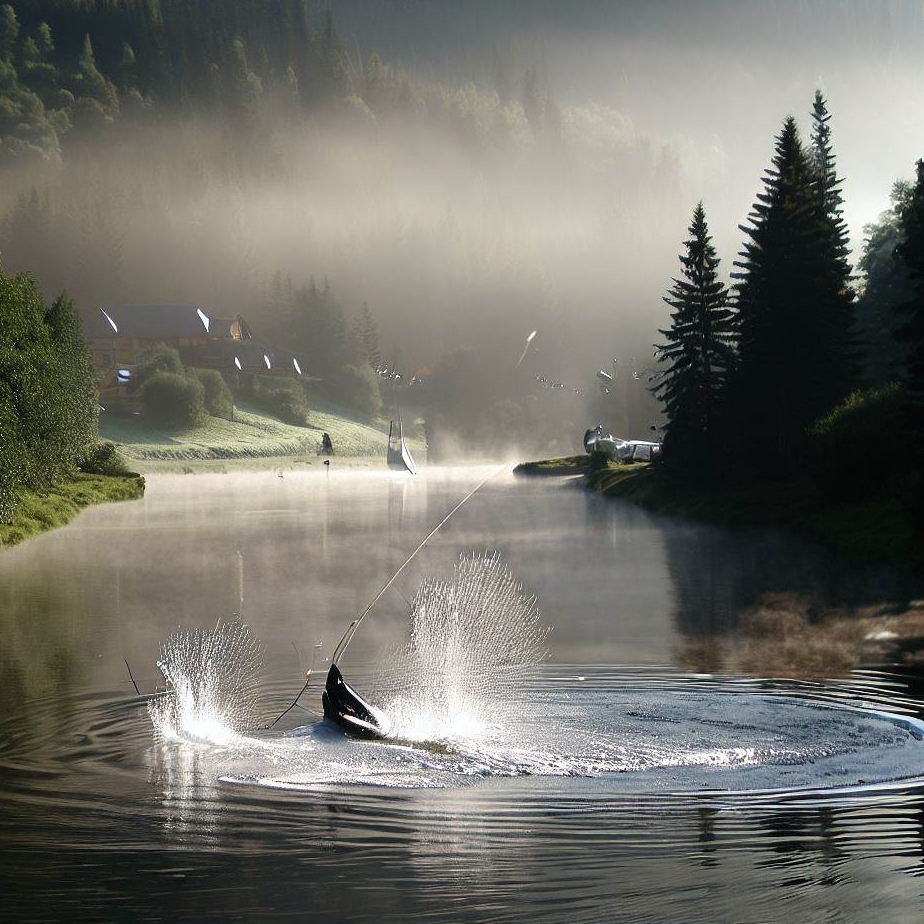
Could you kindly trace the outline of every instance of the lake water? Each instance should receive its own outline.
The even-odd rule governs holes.
[[[794,599],[809,612],[903,598],[909,591],[887,572],[846,566],[808,544],[767,531],[733,531],[662,517],[595,496],[566,481],[524,480],[496,473],[432,539],[365,620],[341,666],[361,689],[374,689],[385,658],[406,640],[409,600],[428,575],[448,579],[461,553],[495,552],[539,604],[549,658],[513,683],[500,672],[479,678],[478,729],[447,741],[358,742],[316,721],[325,664],[299,706],[273,730],[263,729],[299,691],[316,645],[328,656],[347,627],[429,530],[493,468],[432,469],[415,478],[368,470],[337,471],[302,471],[150,476],[145,500],[89,509],[70,525],[0,554],[0,906],[5,920],[181,920],[442,921],[913,922],[924,918],[924,713],[912,677],[884,669],[855,671],[825,683],[740,676],[734,657],[742,615],[769,595]],[[156,663],[171,632],[243,620],[264,648],[254,724],[189,736],[155,737],[146,697],[134,693],[123,657],[144,694],[164,685]],[[446,676],[452,676],[458,653],[446,652]]]

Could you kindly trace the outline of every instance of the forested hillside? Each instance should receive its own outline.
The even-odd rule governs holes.
[[[901,2],[669,3],[670,17],[654,16],[650,4],[435,2],[256,0],[15,0],[0,7],[0,250],[6,271],[30,271],[47,294],[68,291],[80,311],[111,302],[196,302],[218,317],[242,313],[259,333],[278,337],[314,279],[347,330],[367,312],[378,326],[381,359],[407,373],[444,371],[433,394],[465,393],[465,433],[534,434],[538,425],[578,435],[593,417],[630,436],[647,435],[658,414],[645,382],[653,328],[669,320],[657,296],[673,265],[677,238],[697,200],[704,198],[719,253],[731,254],[766,157],[766,137],[787,112],[799,117],[822,67],[834,89],[848,225],[860,200],[868,220],[886,206],[892,180],[907,175],[919,121],[898,99],[918,91],[923,23]],[[594,373],[614,363],[635,371],[619,401],[595,402]],[[317,372],[325,376],[339,345],[314,342]],[[524,338],[532,329],[540,332],[522,367],[515,366]],[[873,276],[861,315],[875,313]],[[301,319],[303,341],[324,321]],[[850,195],[858,175],[866,178],[862,197]],[[861,241],[856,225],[848,245],[857,257]],[[866,120],[848,115],[848,104],[864,109]]]
[[[383,358],[408,372],[438,368],[445,353],[474,347],[478,363],[454,371],[486,392],[489,405],[514,399],[514,421],[539,375],[578,384],[617,352],[626,357],[645,350],[649,321],[638,311],[602,349],[593,337],[610,327],[604,314],[640,303],[681,215],[679,159],[670,147],[653,145],[620,112],[591,102],[562,104],[536,62],[511,53],[504,81],[485,73],[460,83],[404,66],[339,35],[335,12],[296,0],[257,2],[31,2],[3,5],[7,120],[0,125],[0,244],[5,268],[32,272],[47,292],[69,291],[80,309],[109,303],[195,301],[224,317],[239,312],[267,336],[278,331],[278,278],[296,291],[327,278],[349,325],[367,305],[379,326]],[[584,417],[570,396],[543,394],[531,416],[580,423]],[[510,358],[532,327],[555,346],[514,376]],[[467,428],[481,433],[512,413],[505,403],[496,413],[483,406]],[[573,310],[595,306],[586,333],[569,322]]]
[[[348,63],[328,12],[311,21],[305,3],[294,0],[162,3],[157,0],[27,0],[0,8],[0,46],[2,57],[3,154],[9,157],[30,154],[47,157],[59,154],[62,146],[119,124],[166,112],[203,112],[241,124],[257,118],[263,108],[309,108],[344,96],[349,90]]]

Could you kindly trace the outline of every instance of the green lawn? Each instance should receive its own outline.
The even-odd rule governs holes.
[[[110,476],[93,474],[77,473],[71,479],[42,490],[22,492],[10,523],[0,525],[0,547],[12,546],[43,531],[65,525],[83,508],[92,504],[141,498],[144,492],[144,479],[139,476]]]
[[[280,457],[314,453],[320,444],[322,431],[329,432],[337,456],[384,456],[387,437],[387,425],[371,425],[328,405],[310,411],[308,428],[285,424],[266,412],[245,406],[236,408],[234,422],[213,417],[203,426],[176,432],[160,431],[141,419],[100,414],[100,438],[116,443],[121,453],[129,460],[206,460]],[[421,457],[425,451],[420,440],[409,440],[412,452]]]

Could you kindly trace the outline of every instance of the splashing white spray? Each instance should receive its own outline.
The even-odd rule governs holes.
[[[224,745],[232,743],[255,722],[256,679],[263,660],[263,647],[247,626],[239,623],[219,624],[213,629],[176,630],[163,646],[158,664],[167,684],[167,693],[150,700],[149,711],[155,732],[161,736]]]
[[[409,637],[403,648],[394,656],[377,681],[373,699],[382,704],[391,721],[390,737],[413,741],[446,741],[482,738],[501,729],[512,716],[511,695],[546,655],[545,641],[549,629],[541,626],[536,598],[525,593],[522,586],[495,554],[461,556],[450,580],[427,579],[419,588],[411,605]]]

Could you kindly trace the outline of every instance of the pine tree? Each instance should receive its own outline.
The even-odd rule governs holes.
[[[325,277],[323,286],[318,286],[312,274],[308,286],[296,291],[292,297],[288,324],[291,347],[300,357],[304,357],[311,374],[326,379],[333,377],[348,359],[347,340],[347,327],[342,311],[331,290],[329,282]]]
[[[369,366],[374,370],[381,366],[382,356],[379,346],[378,326],[369,308],[368,303],[363,302],[360,323],[360,333],[363,355]]]
[[[818,266],[809,283],[816,291],[816,313],[824,319],[823,335],[826,342],[826,401],[833,406],[859,385],[858,349],[855,340],[854,295],[849,257],[849,243],[846,223],[843,218],[842,179],[838,177],[831,138],[830,116],[823,94],[816,89],[812,115],[811,152],[815,181],[817,217],[822,237]]]
[[[12,62],[20,30],[20,25],[13,7],[9,4],[3,4],[0,8],[0,60]]]
[[[899,339],[898,332],[904,321],[898,308],[912,298],[912,290],[907,267],[897,253],[897,248],[904,240],[901,215],[911,200],[912,185],[900,179],[892,185],[890,208],[879,215],[877,222],[864,225],[865,240],[859,266],[865,276],[865,284],[856,306],[858,336],[862,349],[864,379],[871,384],[882,385],[904,377],[908,344]]]
[[[86,108],[97,116],[97,122],[87,122],[91,126],[97,124],[100,117],[113,117],[118,112],[118,97],[115,87],[98,69],[90,36],[86,33],[78,60],[78,68],[75,77],[75,95],[97,105]]]
[[[908,320],[898,333],[909,346],[906,364],[906,379],[910,402],[913,425],[920,435],[924,435],[924,160],[918,160],[916,180],[910,199],[901,212],[901,226],[904,240],[897,248],[897,255],[907,269],[912,292],[911,297],[899,308]]]
[[[749,218],[751,224],[740,228],[748,236],[736,265],[739,354],[732,385],[733,423],[736,450],[754,464],[769,466],[792,459],[804,445],[807,427],[831,407],[845,386],[840,379],[844,346],[832,333],[831,303],[822,296],[832,293],[829,273],[820,271],[831,240],[828,226],[819,217],[819,188],[812,160],[802,144],[794,118],[788,116],[777,138],[774,155]]]
[[[719,261],[709,235],[703,204],[699,203],[694,211],[685,254],[680,256],[683,276],[675,279],[664,300],[673,309],[670,329],[659,331],[668,341],[659,347],[659,361],[670,363],[653,390],[662,402],[668,421],[665,434],[665,462],[677,460],[698,467],[713,464],[720,402],[725,388],[729,369],[734,359],[734,326],[727,288],[718,278]]]
[[[36,43],[43,60],[49,61],[55,50],[55,46],[51,30],[49,26],[46,22],[41,22],[36,33]]]

